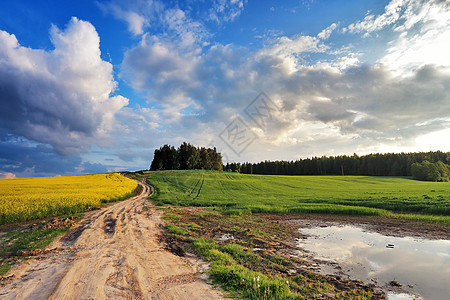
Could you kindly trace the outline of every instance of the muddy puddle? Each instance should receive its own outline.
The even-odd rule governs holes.
[[[298,229],[307,238],[298,240],[298,246],[308,252],[299,255],[312,257],[316,260],[325,262],[319,264],[321,273],[347,274],[350,278],[361,280],[367,283],[373,283],[383,288],[387,295],[388,299],[447,299],[450,294],[450,240],[431,240],[423,238],[403,237],[394,237],[368,231],[360,227],[350,225],[336,226],[338,225]],[[391,286],[398,283],[402,286]]]

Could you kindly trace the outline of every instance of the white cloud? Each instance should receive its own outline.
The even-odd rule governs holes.
[[[124,2],[114,0],[105,4],[98,3],[99,7],[106,13],[111,13],[114,17],[127,23],[129,31],[136,36],[141,36],[144,40],[147,35],[153,35],[172,40],[174,39],[178,40],[178,46],[183,48],[195,46],[199,44],[207,43],[206,39],[209,37],[209,32],[201,22],[192,19],[187,11],[181,9],[177,6],[170,7],[165,1],[152,1],[136,0]]]
[[[450,35],[450,4],[442,2],[431,1],[423,3],[415,3],[409,7],[407,13],[405,13],[405,22],[399,25],[394,29],[400,35],[390,43],[385,55],[378,61],[395,72],[408,75],[413,71],[425,65],[450,66]]]
[[[415,2],[415,0],[392,0],[385,8],[385,12],[382,14],[377,16],[373,15],[367,15],[363,21],[359,21],[355,23],[350,24],[348,27],[343,29],[344,32],[348,31],[351,33],[358,33],[363,32],[368,33],[380,30],[389,25],[392,25],[400,19],[402,12],[410,3]]]
[[[50,144],[59,154],[68,154],[78,151],[94,142],[105,143],[108,139],[108,133],[114,125],[114,114],[128,104],[128,99],[121,96],[110,96],[116,87],[111,64],[101,59],[99,45],[100,41],[96,30],[90,23],[73,18],[64,31],[53,25],[50,34],[55,50],[47,51],[20,46],[15,36],[0,30],[0,97],[2,104],[0,127],[13,134],[42,143]]]
[[[245,0],[214,0],[211,8],[209,14],[209,18],[214,21],[220,24],[222,21],[227,22],[233,21],[235,18],[239,17],[242,12],[247,1]]]
[[[335,23],[333,23],[325,29],[321,31],[318,35],[318,38],[325,40],[329,38],[334,30],[336,29],[338,25]]]
[[[108,2],[97,2],[97,4],[104,13],[110,13],[116,18],[123,21],[128,25],[128,29],[133,35],[138,36],[144,34],[145,32],[150,26],[152,22],[157,22],[159,18],[159,14],[163,11],[164,3],[159,1],[135,0],[130,0],[125,2],[118,0],[113,0]]]
[[[337,151],[344,151],[345,144],[338,141],[347,140],[353,149],[349,153],[381,143],[413,142],[417,136],[449,127],[450,101],[447,91],[450,86],[450,77],[444,68],[429,66],[416,70],[412,76],[407,78],[399,77],[383,66],[352,65],[345,68],[330,68],[330,64],[302,65],[297,58],[307,52],[326,52],[327,47],[314,37],[283,38],[255,54],[232,46],[215,45],[201,54],[190,53],[179,54],[173,49],[163,51],[163,58],[153,54],[155,45],[147,46],[142,53],[137,48],[129,51],[123,64],[133,74],[141,74],[142,78],[140,87],[152,94],[152,99],[161,103],[162,107],[170,108],[177,117],[171,119],[171,128],[177,133],[184,132],[191,141],[205,144],[204,137],[217,136],[235,116],[244,114],[243,110],[260,91],[264,91],[275,101],[281,103],[281,109],[273,113],[273,119],[264,131],[259,128],[248,119],[246,121],[257,131],[260,150],[267,146],[283,149],[309,143],[326,147],[325,143],[338,143]],[[151,67],[139,61],[146,58],[143,53],[161,63]],[[249,154],[265,157],[265,153],[249,149]],[[197,116],[184,112],[188,106],[192,107]],[[337,57],[337,65],[346,57]],[[193,132],[198,132],[199,136],[195,137]]]
[[[266,40],[265,47],[255,51],[234,46],[217,44],[207,47],[198,42],[184,43],[177,35],[146,36],[138,46],[126,52],[120,75],[136,88],[146,91],[153,108],[160,112],[157,126],[153,126],[153,136],[161,136],[164,141],[188,141],[207,146],[213,139],[218,147],[227,151],[227,156],[233,158],[232,152],[216,137],[237,116],[245,117],[243,109],[263,90],[282,108],[275,112],[269,126],[263,130],[246,118],[245,121],[257,132],[258,140],[246,152],[246,158],[290,159],[296,155],[334,154],[377,151],[377,145],[413,145],[417,137],[449,127],[450,99],[447,92],[450,87],[450,77],[446,54],[449,31],[447,13],[442,3],[434,2],[429,5],[413,6],[414,0],[391,1],[381,16],[371,16],[348,27],[345,32],[366,34],[387,29],[392,42],[387,47],[387,54],[374,65],[365,65],[361,60],[363,54],[349,44],[336,49],[328,40],[340,23],[333,23],[316,36],[280,36]],[[173,24],[171,31],[177,32],[187,15],[175,9],[166,24]],[[410,68],[408,77],[395,72],[403,66]],[[411,58],[424,57],[416,62]]]
[[[144,32],[144,27],[148,26],[148,22],[147,21],[144,17],[133,12],[127,12],[123,14],[123,18],[128,22],[129,29],[133,34],[138,35],[143,34]]]
[[[128,28],[130,32],[131,32],[135,35],[140,35],[144,33],[145,27],[149,26],[149,21],[145,17],[141,15],[136,12],[122,9],[120,6],[112,3],[108,5],[99,4],[101,8],[105,11],[111,11],[115,17],[124,21],[128,24]]]
[[[177,46],[182,48],[186,48],[195,46],[198,44],[202,44],[204,43],[209,34],[205,28],[202,23],[193,20],[188,17],[185,12],[179,9],[169,9],[165,11],[163,20],[169,34],[174,34],[175,36],[171,38],[178,40]]]
[[[306,63],[302,56],[306,53],[324,53],[329,49],[326,45],[322,43],[320,39],[316,37],[302,35],[296,37],[290,38],[286,36],[282,36],[273,40],[272,44],[261,49],[255,56],[259,58],[265,59],[269,58],[273,59],[273,63],[272,67],[278,68],[288,75],[298,71],[300,66]]]

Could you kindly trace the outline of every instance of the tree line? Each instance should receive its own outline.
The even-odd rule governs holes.
[[[257,163],[228,163],[224,166],[224,170],[252,174],[283,175],[357,175],[380,176],[412,176],[412,170],[420,168],[411,166],[416,163],[421,164],[426,161],[434,165],[440,162],[446,167],[450,162],[450,152],[435,151],[435,152],[402,153],[372,154],[361,156],[355,154],[350,156],[345,155],[341,156],[327,156],[309,158],[292,161],[265,161]],[[434,167],[427,166],[428,172],[434,172]],[[431,176],[434,181],[435,176]],[[442,168],[441,165],[436,168]]]
[[[216,148],[196,147],[188,143],[184,142],[177,148],[167,144],[154,151],[154,157],[149,170],[190,170],[194,169],[213,170],[222,170],[223,167],[221,154],[217,152]]]
[[[450,165],[445,164],[441,161],[436,162],[432,163],[426,160],[422,161],[424,162],[418,163],[413,163],[411,167],[411,172],[414,179],[426,181],[431,181],[448,182],[450,179]]]

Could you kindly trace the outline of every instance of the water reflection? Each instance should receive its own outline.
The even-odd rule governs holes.
[[[404,290],[420,295],[425,299],[447,299],[450,294],[450,240],[429,240],[420,238],[384,236],[378,233],[365,231],[361,228],[348,225],[344,226],[332,226],[300,229],[300,233],[310,235],[307,239],[299,241],[299,246],[306,250],[313,252],[318,259],[337,261],[342,268],[342,271],[352,277],[366,282],[375,281],[381,286],[387,286],[391,280],[395,280],[399,282]],[[406,294],[397,294],[389,293],[389,299],[408,299]]]

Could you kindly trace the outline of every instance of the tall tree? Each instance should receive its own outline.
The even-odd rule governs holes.
[[[194,169],[217,170],[222,170],[222,158],[221,154],[217,152],[216,148],[198,148],[188,143],[184,142],[177,149],[169,145],[165,145],[154,151],[154,158],[150,166],[150,170],[185,170]]]

